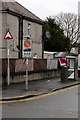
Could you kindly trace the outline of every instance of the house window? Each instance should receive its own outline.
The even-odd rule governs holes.
[[[31,37],[31,25],[32,24],[28,23],[28,36]]]

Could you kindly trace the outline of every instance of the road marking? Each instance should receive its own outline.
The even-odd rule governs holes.
[[[6,101],[0,101],[0,103],[10,103],[21,102],[33,100],[39,99],[45,97],[56,94],[66,91],[72,89],[79,87],[80,85],[76,85],[74,86],[60,90],[50,93],[39,96],[25,99],[18,100]]]

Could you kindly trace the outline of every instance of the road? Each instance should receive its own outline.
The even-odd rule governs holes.
[[[3,115],[2,113],[3,118],[78,118],[78,87],[73,87],[75,88],[65,89],[63,90],[58,92],[53,93],[37,98],[31,100],[29,99],[25,101],[21,101],[20,103],[20,101],[13,103],[15,102],[11,103],[7,103],[2,105],[2,111]]]

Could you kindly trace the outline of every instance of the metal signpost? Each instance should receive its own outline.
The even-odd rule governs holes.
[[[10,85],[10,71],[9,58],[9,53],[10,51],[8,47],[7,50],[8,61],[7,74],[7,84]]]
[[[31,58],[31,39],[29,37],[25,36],[23,36],[23,58],[25,58],[26,62],[26,74],[25,85],[26,91],[28,88],[28,58]]]
[[[10,50],[9,46],[10,47],[8,43],[9,40],[13,39],[12,35],[9,30],[8,30],[5,35],[4,38],[5,39],[7,40],[7,54],[8,60],[7,73],[7,84],[9,87],[10,83],[10,64],[9,60]]]
[[[28,57],[26,60],[26,75],[25,86],[27,90],[28,88]]]

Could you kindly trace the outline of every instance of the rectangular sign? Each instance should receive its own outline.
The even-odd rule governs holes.
[[[23,58],[31,58],[31,43],[32,43],[30,38],[24,37],[23,38]]]

